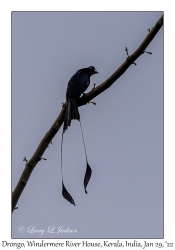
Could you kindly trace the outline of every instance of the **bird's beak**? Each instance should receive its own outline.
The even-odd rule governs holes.
[[[93,71],[93,74],[97,74],[98,72],[97,71]]]

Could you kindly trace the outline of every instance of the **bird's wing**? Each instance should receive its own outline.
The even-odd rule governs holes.
[[[71,78],[69,82],[68,83],[67,91],[66,96],[69,97],[80,97],[81,94],[84,93],[84,92],[88,87],[90,83],[90,79],[87,73],[85,72],[76,72]]]

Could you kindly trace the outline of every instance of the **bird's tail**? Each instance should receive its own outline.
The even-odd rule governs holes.
[[[80,115],[78,109],[78,103],[76,98],[68,98],[67,102],[67,106],[65,115],[63,129],[63,133],[68,129],[68,125],[69,127],[71,123],[71,120],[75,119],[80,120]]]

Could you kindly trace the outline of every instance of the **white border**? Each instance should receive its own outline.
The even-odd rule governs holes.
[[[19,242],[19,240],[12,240],[10,227],[11,223],[10,213],[11,209],[11,199],[10,194],[11,182],[10,178],[11,174],[11,11],[74,11],[127,11],[164,11],[165,22],[164,25],[164,67],[165,71],[164,90],[164,158],[164,213],[164,240],[149,240],[152,242],[173,242],[174,237],[175,211],[174,193],[175,173],[175,100],[175,85],[174,74],[175,62],[174,64],[175,38],[174,26],[175,20],[174,10],[175,4],[169,0],[167,5],[164,1],[151,1],[147,0],[146,2],[140,1],[107,1],[109,2],[101,1],[87,1],[66,1],[52,0],[48,1],[40,0],[29,0],[31,1],[21,0],[9,0],[7,1],[1,1],[0,6],[0,67],[1,71],[0,78],[0,109],[1,121],[0,125],[1,141],[0,145],[1,159],[0,173],[1,193],[1,213],[0,211],[1,220],[0,234],[2,240],[7,240],[10,242]],[[90,242],[98,242],[101,240],[90,240]],[[48,242],[55,241],[50,239],[44,241]],[[26,242],[26,240],[20,240],[20,242]],[[110,240],[110,242],[115,242],[115,240]],[[72,240],[72,242],[77,241],[79,240]]]

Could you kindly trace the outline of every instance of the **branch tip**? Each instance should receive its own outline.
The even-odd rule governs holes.
[[[136,66],[137,65],[134,61],[132,64],[134,64]]]
[[[126,55],[127,53],[127,58],[129,58],[129,55],[127,47],[125,47]]]
[[[67,103],[65,102],[62,103],[62,108],[65,108]]]
[[[142,53],[146,53],[152,55],[152,52],[145,51]]]
[[[96,105],[96,103],[91,101],[87,102],[89,103],[93,103],[92,104]]]
[[[95,89],[96,83],[92,84],[94,85],[92,89],[92,90]]]
[[[28,162],[28,161],[25,156],[23,159],[23,161]]]
[[[40,157],[39,160],[39,161],[44,160],[48,160],[45,158]]]

